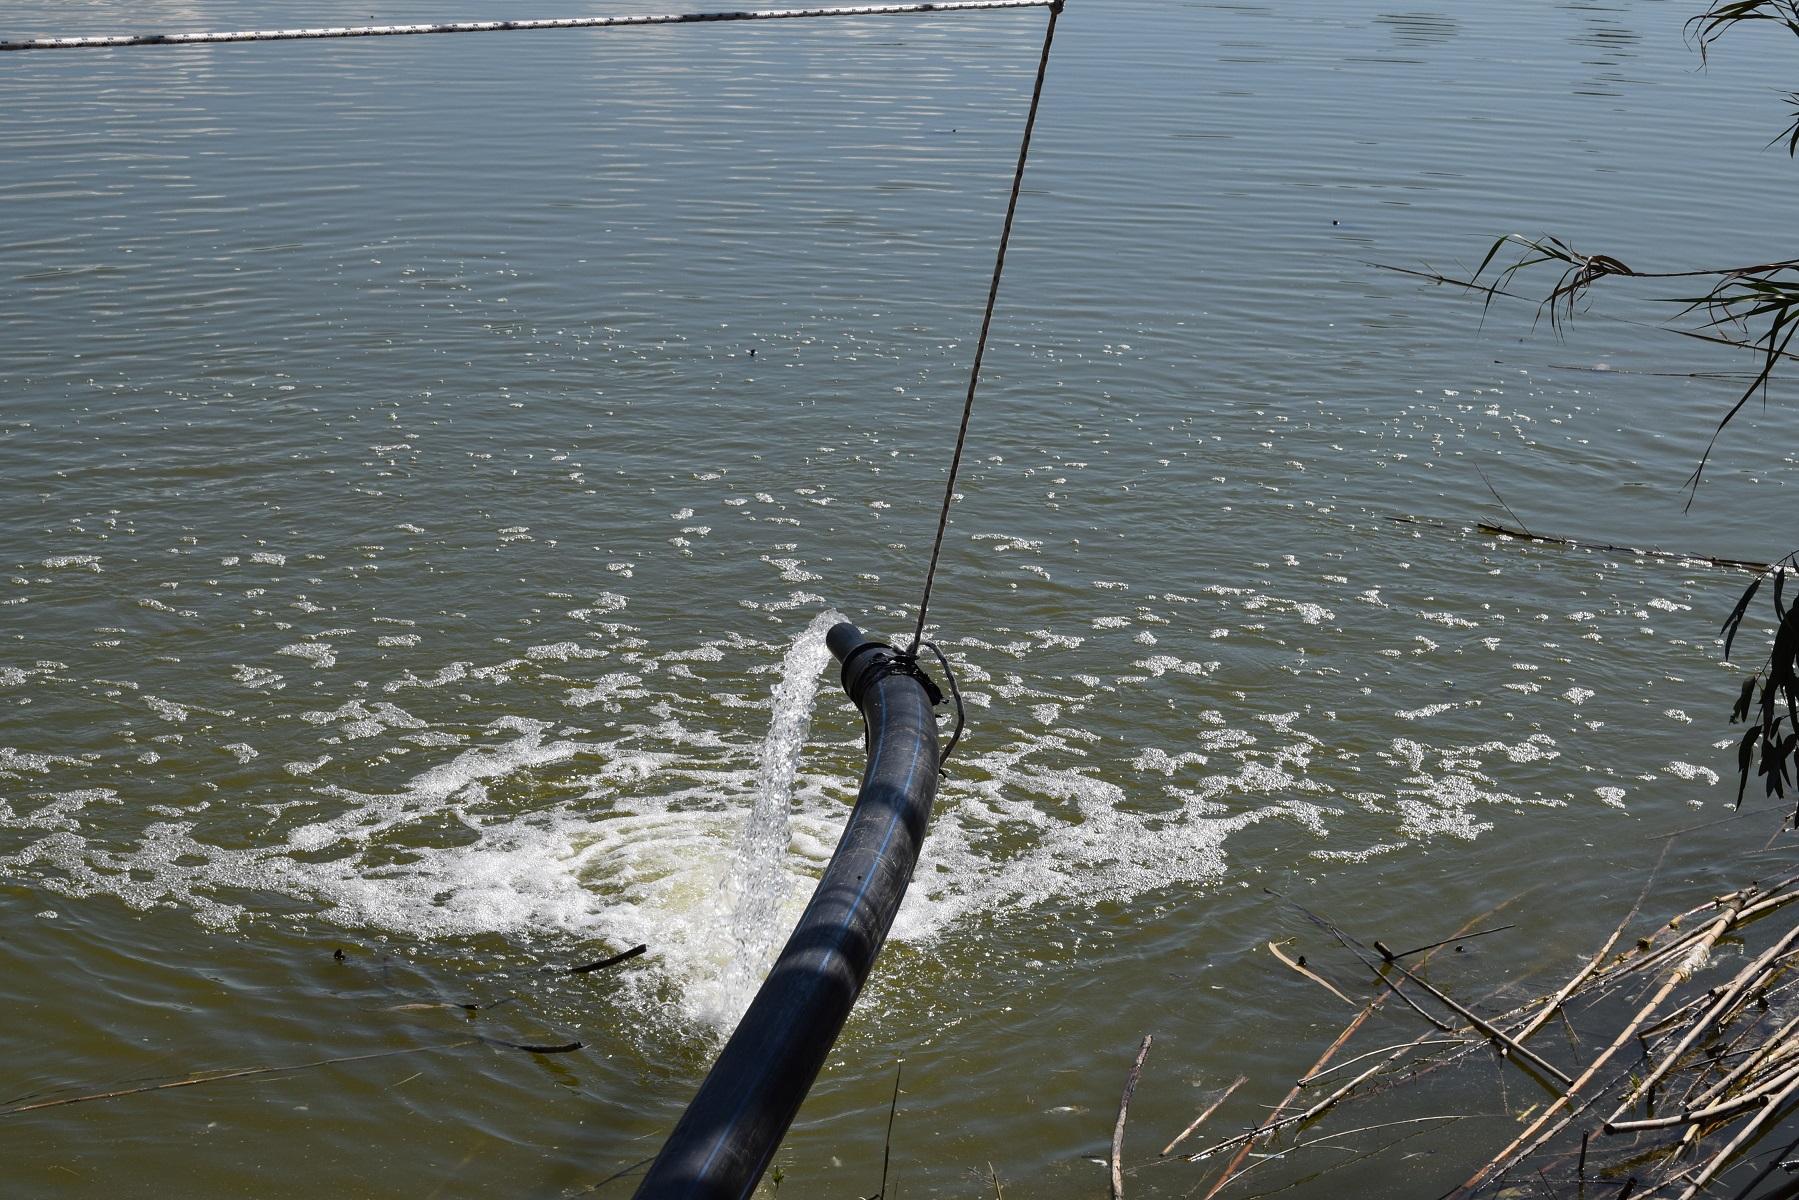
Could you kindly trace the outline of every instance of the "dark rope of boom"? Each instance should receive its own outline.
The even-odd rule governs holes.
[[[927,612],[963,453],[1020,192],[1057,21],[1063,7],[1063,0],[1053,0],[1048,6],[1049,16],[1021,145],[970,375],[931,556],[919,605],[915,630],[908,653],[915,660],[922,642]]]
[[[105,36],[0,40],[0,51],[110,48],[144,46],[177,46],[239,42],[306,40],[630,26],[724,22],[842,16],[866,16],[1039,7],[1059,8],[1059,0],[932,0],[918,3],[675,14],[651,14],[574,18],[435,23],[403,25],[163,34],[152,33]]]

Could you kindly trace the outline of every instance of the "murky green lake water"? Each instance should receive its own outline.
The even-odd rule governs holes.
[[[19,1196],[447,1197],[577,1195],[653,1153],[730,1027],[745,951],[727,886],[784,657],[824,608],[897,637],[915,601],[1043,21],[1019,14],[5,56],[0,73],[0,827],[8,1094],[112,1091],[196,1071],[406,1053],[4,1117],[0,1145]],[[1792,164],[1772,150],[1789,47],[1744,34],[1700,74],[1675,3],[1271,6],[1075,0],[1063,20],[934,614],[969,695],[972,721],[894,939],[780,1156],[784,1197],[866,1196],[876,1189],[895,1059],[907,1062],[892,1151],[899,1195],[977,1196],[991,1168],[1012,1197],[1095,1195],[1129,1056],[1155,1033],[1127,1150],[1142,1163],[1238,1072],[1251,1079],[1215,1121],[1240,1129],[1277,1102],[1351,1012],[1259,949],[1285,936],[1328,961],[1328,947],[1262,889],[1279,887],[1370,937],[1431,942],[1500,906],[1517,926],[1439,967],[1439,983],[1476,995],[1519,966],[1574,963],[1628,910],[1666,832],[1730,815],[1727,707],[1739,679],[1713,636],[1743,576],[1696,562],[1528,546],[1479,535],[1474,522],[1502,518],[1476,467],[1536,531],[1760,560],[1791,549],[1778,520],[1794,460],[1779,404],[1732,431],[1691,513],[1680,488],[1733,384],[1658,372],[1741,371],[1742,360],[1650,327],[1665,311],[1622,291],[1558,342],[1523,303],[1492,308],[1370,264],[1474,263],[1499,232],[1555,232],[1648,269],[1762,257],[1792,214]],[[1451,1095],[1478,1118],[1309,1183],[1346,1154],[1270,1166],[1302,1194],[1437,1195],[1511,1135],[1530,1094],[1483,1079]],[[791,922],[839,829],[860,768],[861,726],[827,675],[795,782],[782,911]],[[361,22],[372,14],[338,3],[17,3],[3,14],[7,36]],[[1678,839],[1662,874],[1670,911],[1784,857],[1768,812]],[[379,21],[638,10],[634,3],[539,9],[407,0]],[[494,973],[595,959],[644,941],[642,960],[589,977]],[[1187,1163],[1133,1175],[1132,1194],[1182,1196],[1203,1176]],[[475,1035],[587,1047],[542,1057],[463,1040]]]

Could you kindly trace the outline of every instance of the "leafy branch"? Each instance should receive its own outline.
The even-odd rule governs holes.
[[[1717,339],[1754,350],[1762,360],[1750,383],[1717,423],[1696,468],[1686,482],[1690,493],[1696,491],[1720,434],[1758,393],[1765,404],[1772,375],[1799,333],[1799,258],[1741,266],[1672,272],[1637,271],[1612,255],[1582,253],[1560,238],[1510,234],[1497,239],[1467,283],[1486,291],[1488,306],[1496,295],[1512,295],[1507,289],[1517,273],[1550,262],[1564,268],[1554,287],[1538,306],[1539,317],[1546,314],[1557,333],[1583,309],[1593,286],[1608,278],[1665,279],[1706,279],[1712,281],[1703,295],[1668,298],[1665,302],[1682,305],[1680,315],[1703,314],[1702,329],[1711,330]],[[1517,260],[1498,271],[1494,283],[1482,286],[1481,277],[1509,244],[1526,248]],[[1762,0],[1797,5],[1799,0]]]
[[[1737,24],[1751,21],[1774,22],[1799,37],[1799,0],[1724,0],[1705,12],[1689,18],[1686,24],[1687,37],[1699,48],[1702,63],[1708,59],[1711,45]],[[1795,107],[1791,121],[1786,130],[1768,144],[1775,145],[1785,138],[1789,157],[1799,151],[1799,93],[1788,93],[1785,97],[1786,102]]]
[[[1749,21],[1765,21],[1777,23],[1799,36],[1799,0],[1723,0],[1705,12],[1689,18],[1685,25],[1688,35],[1697,45],[1703,55],[1707,53],[1711,44],[1737,24]]]
[[[1764,780],[1766,794],[1784,798],[1786,790],[1799,776],[1799,631],[1799,602],[1789,606],[1782,602],[1787,572],[1799,565],[1799,553],[1788,555],[1783,565],[1773,568],[1772,601],[1778,623],[1767,662],[1744,682],[1730,717],[1731,723],[1743,722],[1749,726],[1738,744],[1739,791],[1736,803],[1740,808],[1749,780],[1752,765]],[[1725,639],[1725,661],[1729,660],[1732,644],[1757,592],[1769,573],[1757,575],[1741,596],[1719,632]]]

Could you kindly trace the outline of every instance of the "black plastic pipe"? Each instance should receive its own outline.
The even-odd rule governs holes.
[[[859,795],[837,848],[805,912],[766,980],[635,1194],[637,1200],[742,1200],[753,1192],[826,1059],[876,958],[913,874],[937,788],[939,757],[932,688],[911,661],[888,645],[868,640],[852,624],[840,623],[827,632],[827,645],[842,665],[842,685],[865,717],[868,760]]]

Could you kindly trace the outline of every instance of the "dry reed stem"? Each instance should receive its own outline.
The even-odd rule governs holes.
[[[1412,1045],[1408,1045],[1355,1077],[1331,1094],[1302,1112],[1271,1120],[1256,1128],[1223,1141],[1186,1157],[1190,1161],[1199,1161],[1240,1144],[1249,1145],[1257,1138],[1294,1124],[1302,1123],[1322,1114],[1346,1096],[1359,1084],[1381,1071]]]
[[[1314,1078],[1327,1066],[1335,1055],[1383,1004],[1389,993],[1382,993],[1371,1000],[1323,1053],[1304,1078]],[[1210,1200],[1231,1180],[1250,1151],[1251,1141],[1245,1141],[1242,1147],[1201,1200]],[[1460,936],[1498,913],[1533,889],[1527,889],[1512,896],[1482,916],[1466,923],[1456,932]],[[1276,1118],[1303,1092],[1303,1085],[1296,1083],[1271,1113],[1271,1119]],[[1434,949],[1425,955],[1425,964],[1435,953]]]
[[[1457,1031],[1426,1011],[1400,989],[1398,985],[1384,975],[1366,953],[1367,947],[1334,924],[1273,889],[1263,888],[1264,893],[1272,895],[1295,908],[1310,920],[1329,933],[1367,967],[1379,983],[1404,1002],[1419,1015],[1443,1032],[1452,1033]]]
[[[1386,996],[1385,992],[1369,1002],[1324,1052],[1308,1073],[1308,1077],[1314,1076],[1326,1066],[1340,1048],[1348,1041],[1385,1001]],[[1203,1200],[1209,1200],[1230,1181],[1238,1167],[1248,1155],[1251,1141],[1246,1140],[1241,1151],[1227,1166],[1225,1171],[1206,1194]],[[1277,1118],[1304,1089],[1296,1083],[1272,1113],[1270,1118]]]
[[[1539,1138],[1538,1134],[1553,1116],[1577,1096],[1579,1092],[1620,1049],[1634,1038],[1638,1029],[1649,1020],[1681,980],[1679,972],[1670,972],[1662,984],[1606,1049],[1570,1085],[1566,1093],[1552,1101],[1527,1129],[1451,1194],[1450,1200],[1469,1195],[1491,1175],[1505,1171],[1561,1128]],[[1707,950],[1733,924],[1743,908],[1743,901],[1739,898],[1728,903],[1724,914],[1706,926],[1701,943]]]
[[[1799,898],[1799,891],[1788,892],[1783,890],[1799,880],[1799,875],[1781,878],[1763,888],[1753,884],[1739,891],[1723,894],[1676,917],[1651,934],[1651,938],[1673,928],[1674,922],[1709,911],[1719,910],[1733,901],[1742,900],[1744,905],[1736,924],[1745,924],[1776,908]],[[1643,957],[1633,958],[1599,973],[1599,981],[1608,982],[1658,965],[1669,957],[1687,948],[1704,933],[1706,926],[1702,926],[1674,942],[1645,953]],[[1759,894],[1760,900],[1750,900]]]
[[[1631,909],[1601,948],[1575,976],[1551,997],[1541,1012],[1512,1037],[1519,1043],[1523,1043],[1536,1032],[1558,1011],[1565,1002],[1603,963],[1604,959],[1638,913],[1666,857],[1672,840],[1664,842],[1662,852]]]
[[[1465,1019],[1483,1034],[1497,1043],[1513,1055],[1560,1082],[1565,1086],[1572,1083],[1572,1078],[1536,1054],[1503,1033],[1484,1019],[1410,971],[1395,960],[1389,960],[1389,965],[1398,970],[1414,983],[1428,992]]]
[[[1780,1092],[1775,1094],[1755,1117],[1751,1119],[1730,1143],[1721,1151],[1695,1176],[1679,1200],[1689,1200],[1699,1192],[1735,1152],[1749,1143],[1766,1123],[1774,1117],[1799,1090],[1799,1073],[1795,1073],[1793,1078]]]
[[[1792,930],[1737,974],[1709,1010],[1692,1025],[1678,1043],[1626,1098],[1605,1124],[1610,1125],[1636,1105],[1644,1095],[1667,1075],[1694,1044],[1729,1013],[1771,962],[1799,940],[1799,925]]]
[[[1618,927],[1607,941],[1579,972],[1545,1002],[1543,1009],[1512,1037],[1521,1044],[1535,1033],[1555,1015],[1570,996],[1591,977],[1623,932],[1629,918]]]
[[[1449,1039],[1439,1039],[1421,1042],[1416,1040],[1406,1043],[1386,1046],[1357,1056],[1335,1065],[1300,1078],[1296,1083],[1299,1088],[1307,1087],[1326,1075],[1368,1058],[1402,1048],[1431,1045],[1454,1045],[1468,1047],[1475,1047],[1487,1045],[1484,1041],[1473,1041],[1461,1037]]]
[[[1743,901],[1743,911],[1737,921],[1742,925],[1791,900],[1799,900],[1799,892],[1778,893],[1795,880],[1785,879],[1773,883],[1766,889],[1759,889],[1752,883],[1744,889],[1716,896],[1670,919],[1643,941],[1650,941],[1675,928],[1675,923],[1708,912],[1716,912],[1735,900]],[[1704,924],[1667,945],[1643,951],[1638,957],[1626,957],[1623,962],[1599,972],[1599,981],[1608,982],[1658,966],[1671,955],[1679,954],[1705,933]],[[1755,896],[1761,896],[1761,900],[1751,900]]]
[[[1381,1123],[1338,1132],[1298,1142],[1277,1154],[1264,1155],[1259,1161],[1243,1168],[1237,1172],[1235,1178],[1241,1178],[1249,1172],[1270,1162],[1281,1160],[1298,1150],[1332,1142],[1353,1135],[1391,1127],[1466,1119],[1467,1114],[1442,1114]],[[1402,1143],[1406,1138],[1402,1138],[1387,1147],[1360,1156],[1366,1159]]]
[[[1140,1077],[1144,1061],[1152,1042],[1152,1035],[1145,1035],[1136,1056],[1122,1095],[1111,1146],[1111,1200],[1122,1200],[1123,1194],[1122,1165],[1122,1147],[1127,1118],[1129,1104]]]
[[[1184,1140],[1190,1135],[1223,1104],[1238,1087],[1247,1081],[1248,1077],[1240,1075],[1223,1093],[1213,1101],[1177,1136],[1160,1152],[1160,1157],[1166,1157]]]
[[[302,1070],[327,1065],[333,1065],[408,1054],[466,1047],[487,1039],[472,1038],[450,1043],[383,1051],[351,1056],[331,1058],[293,1065],[242,1068],[189,1079],[171,1081],[108,1092],[66,1097],[0,1109],[0,1117],[35,1110],[197,1085],[231,1079]]]
[[[1277,942],[1271,941],[1267,943],[1269,950],[1284,963],[1303,976],[1319,984],[1353,1007],[1359,1007],[1358,1002],[1352,999],[1321,977],[1287,956],[1281,951]]]
[[[1712,1121],[1766,1105],[1770,1099],[1788,1084],[1799,1079],[1799,1066],[1789,1066],[1755,1090],[1727,1101],[1703,1107],[1684,1108],[1679,1114],[1665,1117],[1608,1123],[1603,1127],[1606,1133],[1632,1132],[1674,1127],[1682,1124]]]
[[[888,1181],[890,1162],[891,1139],[897,1112],[897,1104],[903,1071],[904,1060],[900,1059],[896,1061],[896,1072],[883,1150],[883,1158],[880,1188],[876,1193],[877,1200],[886,1200],[888,1193]]]
[[[1527,531],[1510,529],[1491,522],[1479,521],[1476,526],[1479,533],[1491,536],[1502,535],[1519,541],[1664,559],[1687,559],[1706,562],[1713,565],[1765,571],[1772,565],[1753,561],[1648,549],[1585,541],[1561,536],[1533,534]]]
[[[1763,1064],[1783,1060],[1799,1047],[1799,1042],[1787,1040],[1794,1030],[1799,1028],[1799,1016],[1795,1016],[1767,1039],[1762,1047],[1714,1085],[1696,1097],[1695,1103],[1704,1103],[1722,1094],[1739,1079],[1749,1074]]]

